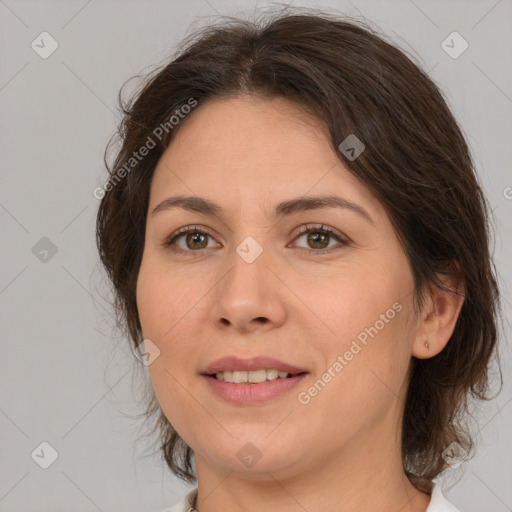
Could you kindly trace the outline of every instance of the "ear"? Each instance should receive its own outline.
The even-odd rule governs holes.
[[[426,359],[437,355],[444,349],[453,333],[465,296],[464,278],[457,264],[450,265],[451,270],[449,274],[437,274],[440,279],[449,290],[443,290],[433,284],[423,306],[414,343],[412,349],[412,355],[419,359]]]

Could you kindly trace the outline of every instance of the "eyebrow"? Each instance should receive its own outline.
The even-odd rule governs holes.
[[[324,208],[342,208],[356,213],[374,226],[375,222],[366,210],[361,206],[345,199],[334,195],[323,195],[321,196],[306,196],[282,202],[277,205],[273,213],[273,218],[278,219],[301,212]],[[208,199],[196,196],[174,196],[165,199],[152,210],[151,217],[159,212],[178,207],[194,213],[198,213],[210,216],[221,216],[223,211],[222,207]]]

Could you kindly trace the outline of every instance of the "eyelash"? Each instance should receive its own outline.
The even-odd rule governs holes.
[[[172,251],[189,255],[190,253],[201,252],[201,250],[184,250],[175,246],[175,242],[184,235],[191,233],[205,235],[214,238],[208,231],[196,226],[187,226],[179,230],[166,239],[162,245],[166,248],[171,248]],[[343,246],[347,244],[348,242],[337,234],[330,228],[324,226],[323,224],[314,226],[305,224],[299,228],[299,233],[296,238],[300,238],[301,236],[310,232],[324,234],[328,235],[336,240]],[[300,248],[304,252],[308,254],[314,253],[317,254],[324,254],[340,248],[341,247],[332,247],[328,249],[310,249]]]

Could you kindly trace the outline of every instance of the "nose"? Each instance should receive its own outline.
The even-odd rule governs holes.
[[[251,264],[234,250],[228,264],[230,268],[215,288],[214,302],[211,314],[213,322],[217,328],[228,330],[232,329],[240,333],[247,333],[257,330],[268,330],[278,327],[284,323],[286,316],[286,296],[291,293],[278,277],[277,269],[272,268],[271,258],[263,251]]]

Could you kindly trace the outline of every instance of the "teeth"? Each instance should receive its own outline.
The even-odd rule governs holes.
[[[216,373],[216,377],[218,380],[222,380],[233,383],[258,383],[279,378],[287,378],[289,374],[284,371],[279,371],[276,369],[260,369],[262,370],[250,371],[228,371]]]

